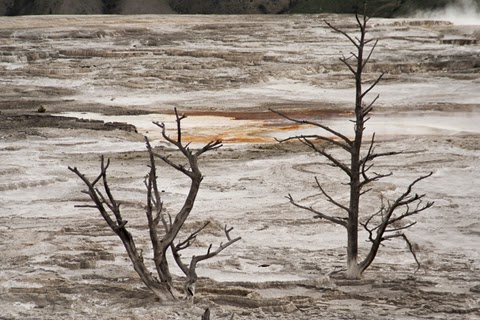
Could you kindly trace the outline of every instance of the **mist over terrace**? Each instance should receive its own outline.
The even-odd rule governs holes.
[[[472,0],[454,0],[444,8],[431,10],[419,11],[413,14],[412,17],[420,19],[443,20],[447,20],[457,25],[480,25],[480,5],[478,1]]]

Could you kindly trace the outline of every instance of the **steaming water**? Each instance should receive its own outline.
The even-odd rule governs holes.
[[[443,20],[447,20],[457,25],[480,25],[480,6],[479,1],[471,0],[457,0],[443,9],[431,11],[427,11],[417,12],[414,16],[414,18],[425,19]]]

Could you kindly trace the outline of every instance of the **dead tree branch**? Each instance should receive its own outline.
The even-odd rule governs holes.
[[[299,208],[309,211],[313,213],[315,218],[324,219],[333,223],[338,224],[345,227],[347,226],[347,218],[337,217],[331,216],[317,210],[310,206],[305,206],[300,204],[294,200],[291,194],[288,194],[287,199],[288,199],[290,203]]]
[[[167,250],[171,248],[177,263],[182,270],[196,278],[195,267],[198,262],[207,259],[216,255],[232,244],[240,240],[240,238],[230,239],[229,233],[232,229],[225,229],[228,241],[213,252],[210,245],[207,254],[197,257],[193,257],[189,269],[181,262],[178,252],[190,246],[199,234],[208,224],[197,230],[176,246],[173,243],[191,212],[193,208],[203,177],[198,165],[198,158],[205,153],[219,148],[223,145],[220,140],[211,141],[196,151],[192,150],[188,144],[183,144],[181,121],[187,117],[179,114],[175,108],[176,126],[176,139],[172,139],[167,135],[164,123],[155,123],[162,129],[162,137],[168,142],[174,145],[187,161],[188,165],[182,165],[172,161],[169,156],[156,153],[150,143],[149,139],[145,137],[146,146],[149,157],[149,171],[144,182],[146,189],[146,214],[149,236],[153,251],[153,257],[158,278],[154,277],[145,265],[141,250],[137,249],[132,235],[126,228],[127,221],[123,219],[121,212],[121,202],[116,200],[110,187],[106,172],[111,162],[101,157],[100,166],[100,172],[93,180],[89,179],[75,167],[68,167],[68,169],[77,175],[88,188],[83,193],[87,194],[95,205],[81,205],[76,207],[89,208],[96,208],[108,225],[121,239],[135,270],[144,283],[148,287],[158,296],[161,301],[175,300],[172,278],[166,256]],[[179,212],[172,218],[171,214],[165,212],[158,184],[156,158],[160,159],[169,166],[187,176],[190,180],[190,185],[188,193]]]
[[[339,132],[320,123],[304,120],[300,120],[290,117],[283,113],[269,108],[270,111],[288,120],[299,124],[303,124],[315,126],[320,128],[330,133],[344,141],[347,144],[343,144],[333,139],[326,137],[321,138],[324,139],[337,145],[341,147],[347,151],[350,151],[352,145],[352,141],[347,137]],[[316,136],[314,137],[318,139],[320,137]]]
[[[185,275],[187,279],[184,285],[185,298],[193,298],[195,294],[195,288],[198,277],[196,271],[197,264],[202,261],[209,259],[219,254],[225,249],[241,239],[241,237],[231,238],[230,233],[234,227],[228,228],[226,224],[224,228],[225,235],[228,241],[225,243],[221,243],[216,250],[212,251],[213,244],[210,244],[206,253],[202,255],[192,257],[188,267],[181,259],[180,251],[185,249],[191,246],[200,232],[208,226],[209,222],[208,222],[192,233],[184,240],[175,245],[171,244],[172,253],[177,264]]]
[[[430,201],[424,202],[423,199],[425,195],[412,194],[413,187],[419,182],[431,176],[434,172],[430,172],[429,174],[421,176],[410,183],[405,191],[394,201],[382,206],[378,212],[370,216],[363,225],[364,229],[369,233],[369,240],[373,243],[369,253],[366,257],[360,264],[360,269],[364,271],[370,266],[374,259],[382,242],[391,239],[401,237],[406,241],[415,260],[418,266],[421,266],[414,252],[411,244],[407,237],[401,231],[407,229],[416,224],[416,222],[412,222],[400,227],[394,227],[394,224],[398,223],[406,218],[420,213],[433,206],[434,202]],[[368,227],[374,217],[381,215],[381,222],[374,227]],[[402,211],[399,215],[394,215],[398,210]],[[387,233],[392,233],[394,234],[384,235]],[[409,205],[414,204],[413,208]],[[375,237],[373,234],[375,231]]]

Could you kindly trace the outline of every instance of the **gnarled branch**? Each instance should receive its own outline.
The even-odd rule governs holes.
[[[372,246],[368,255],[360,264],[360,268],[364,270],[372,263],[378,251],[379,247],[383,241],[397,237],[401,237],[408,243],[418,265],[420,265],[415,255],[412,251],[411,245],[402,232],[398,232],[407,229],[415,224],[415,222],[408,223],[407,225],[398,227],[393,226],[393,224],[397,223],[408,217],[415,215],[433,206],[434,202],[433,201],[423,202],[424,195],[411,195],[414,186],[419,182],[431,176],[433,172],[419,177],[410,183],[406,189],[396,200],[385,205],[382,203],[381,209],[370,217],[363,225],[365,229],[369,232],[369,239],[372,243]],[[368,227],[368,224],[374,219],[372,218],[378,216],[381,215],[382,219],[378,225],[372,228]],[[393,215],[399,208],[405,208],[405,210],[397,216]],[[414,208],[409,207],[411,203],[416,203]],[[393,234],[385,235],[385,233],[395,233]],[[376,234],[373,236],[374,230]]]
[[[344,149],[348,151],[350,150],[353,142],[347,137],[339,132],[329,127],[317,122],[305,120],[300,120],[290,117],[287,115],[281,112],[269,108],[270,111],[290,121],[300,124],[305,124],[315,126],[320,128],[328,132],[329,132],[342,140],[346,143],[346,145],[335,142]]]
[[[241,237],[231,238],[230,233],[234,227],[228,228],[226,224],[224,228],[225,235],[228,241],[225,243],[221,242],[217,249],[212,251],[213,245],[210,244],[205,254],[192,257],[189,265],[187,266],[181,259],[180,251],[185,249],[191,246],[200,232],[208,226],[209,222],[206,222],[204,225],[192,233],[184,240],[175,245],[171,244],[172,253],[177,264],[185,275],[186,275],[187,279],[184,285],[185,298],[193,298],[195,294],[195,288],[198,277],[196,271],[197,264],[200,262],[214,257],[220,253],[225,249],[241,239]]]
[[[347,226],[347,218],[330,216],[319,211],[310,206],[305,206],[300,204],[295,201],[291,195],[292,194],[287,194],[289,195],[285,197],[290,201],[290,203],[299,208],[309,211],[313,213],[315,218],[324,219],[333,223],[338,224],[345,227]]]

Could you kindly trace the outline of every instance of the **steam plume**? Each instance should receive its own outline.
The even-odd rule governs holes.
[[[447,20],[452,22],[458,25],[480,25],[480,10],[479,1],[471,0],[454,0],[453,2],[442,9],[430,11],[425,11],[417,12],[414,16],[414,18],[428,19],[441,20]]]

